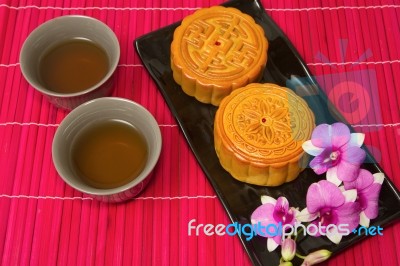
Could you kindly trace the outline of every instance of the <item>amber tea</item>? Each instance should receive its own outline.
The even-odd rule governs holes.
[[[103,189],[114,188],[128,183],[137,177],[144,168],[147,160],[148,150],[145,139],[141,133],[133,126],[121,120],[109,120],[96,123],[87,127],[78,135],[72,145],[72,161],[85,182],[90,186]]]
[[[52,91],[60,93],[72,93],[82,91],[91,87],[101,81],[107,73],[109,64],[107,55],[103,48],[88,39],[73,39],[57,45],[44,55],[39,62],[39,76],[44,86]]]

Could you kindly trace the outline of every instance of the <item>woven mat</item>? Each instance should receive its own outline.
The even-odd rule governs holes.
[[[251,264],[237,237],[223,236],[188,236],[187,225],[192,218],[199,223],[226,224],[230,222],[223,208],[194,157],[161,95],[141,63],[133,48],[133,39],[179,20],[199,8],[220,4],[220,1],[144,1],[101,1],[63,0],[34,1],[0,0],[0,259],[2,265],[246,265]],[[69,14],[80,14],[94,17],[106,23],[115,31],[121,46],[121,60],[117,70],[114,96],[123,97],[136,101],[150,110],[160,124],[164,143],[161,158],[154,172],[151,184],[136,200],[121,204],[100,203],[85,196],[66,185],[57,174],[51,160],[51,145],[55,131],[67,112],[53,107],[43,97],[27,84],[21,73],[18,60],[21,46],[30,32],[43,22],[55,17]],[[366,143],[391,180],[400,188],[400,114],[399,110],[400,102],[400,2],[395,0],[307,1],[293,0],[281,1],[263,0],[263,4],[267,12],[288,36],[335,105],[358,131],[366,134]],[[399,265],[400,237],[400,224],[384,228],[384,235],[363,241],[330,260],[326,265]],[[359,84],[349,105],[343,102],[344,87],[349,81]]]

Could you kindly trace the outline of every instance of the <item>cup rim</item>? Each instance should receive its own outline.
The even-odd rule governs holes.
[[[91,100],[80,105],[71,111],[62,121],[57,129],[53,139],[52,148],[52,160],[59,176],[70,186],[79,191],[92,196],[110,196],[127,191],[143,182],[151,174],[159,159],[162,147],[162,138],[160,128],[154,116],[143,106],[133,101],[124,98],[114,97],[103,97]],[[78,118],[85,115],[85,109],[92,105],[98,105],[105,101],[109,102],[110,101],[123,102],[136,107],[141,112],[147,116],[147,120],[156,131],[156,140],[157,144],[154,150],[154,160],[151,161],[147,168],[142,171],[137,177],[128,183],[114,188],[105,189],[95,188],[87,185],[91,189],[87,189],[77,186],[62,174],[61,173],[59,164],[61,163],[58,158],[56,148],[55,150],[56,142],[60,142],[62,131],[68,127],[73,123],[77,121]]]
[[[109,80],[115,71],[118,65],[120,58],[120,45],[115,33],[108,25],[101,21],[95,18],[89,16],[81,15],[62,15],[48,20],[41,24],[32,31],[25,40],[21,48],[19,59],[21,71],[26,81],[35,89],[46,95],[56,97],[65,98],[85,95],[95,90],[101,86]],[[47,89],[40,83],[34,84],[27,78],[26,70],[25,65],[22,59],[26,52],[28,41],[44,27],[50,24],[55,22],[64,20],[70,18],[75,18],[86,19],[91,20],[101,25],[108,31],[111,33],[110,35],[113,40],[118,44],[116,47],[116,58],[112,63],[110,68],[106,75],[97,83],[90,87],[84,90],[76,92],[70,93],[61,93],[52,91]]]

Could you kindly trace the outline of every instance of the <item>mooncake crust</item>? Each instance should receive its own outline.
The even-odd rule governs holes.
[[[243,182],[266,186],[277,186],[295,179],[303,169],[307,159],[301,145],[310,138],[315,125],[315,117],[305,101],[290,89],[273,84],[264,84],[254,83],[234,91],[222,101],[215,117],[214,132],[215,149],[221,164],[233,177]]]
[[[230,94],[232,90],[245,86],[249,83],[259,81],[267,61],[268,42],[264,34],[264,30],[256,23],[252,17],[234,8],[228,7],[217,6],[201,9],[186,17],[175,31],[171,47],[171,67],[174,79],[182,88],[185,93],[204,103],[209,103],[218,106],[223,98]]]

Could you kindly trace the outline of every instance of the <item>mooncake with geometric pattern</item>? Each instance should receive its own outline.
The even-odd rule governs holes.
[[[201,9],[183,19],[181,25],[175,30],[171,47],[171,67],[174,79],[182,88],[185,93],[196,98],[199,102],[208,103],[218,106],[221,100],[234,90],[250,83],[259,81],[267,62],[267,56],[268,42],[264,34],[264,30],[256,23],[252,17],[234,8],[228,8],[220,6]]]

